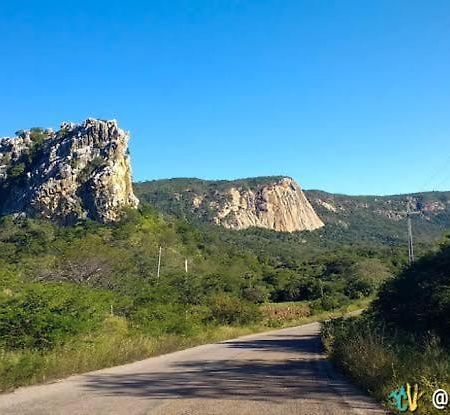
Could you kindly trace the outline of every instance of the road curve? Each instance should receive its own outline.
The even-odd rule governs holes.
[[[206,345],[122,366],[75,376],[52,384],[21,388],[12,393],[0,395],[0,415],[32,415],[135,415],[140,414],[163,415],[283,415],[317,415],[382,414],[386,413],[369,398],[348,383],[334,371],[322,352],[319,333],[320,327],[318,322],[298,327],[243,337],[221,343]]]

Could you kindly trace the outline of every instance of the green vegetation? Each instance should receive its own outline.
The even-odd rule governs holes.
[[[414,199],[414,209],[422,213],[413,218],[414,233],[416,241],[425,244],[439,240],[450,226],[450,192],[428,192],[406,195],[378,196],[351,196],[335,194],[314,190],[305,192],[319,216],[329,225],[325,231],[328,238],[345,242],[357,240],[380,244],[387,246],[405,242],[407,238],[405,214],[407,206],[407,198]],[[323,204],[323,200],[337,209],[335,211],[327,209]]]
[[[448,335],[450,324],[450,294],[449,290],[450,278],[450,239],[441,246],[439,251],[425,256],[413,266],[402,271],[397,277],[386,282],[370,308],[363,316],[349,319],[341,319],[325,323],[323,331],[324,343],[337,365],[380,400],[387,402],[389,393],[407,383],[418,384],[420,389],[424,394],[420,401],[418,414],[432,414],[441,412],[432,407],[431,398],[432,392],[438,388],[450,390],[450,346]]]
[[[276,244],[275,233],[270,233],[275,243],[265,246],[247,243],[247,233],[225,233],[218,227],[195,227],[182,220],[167,218],[143,205],[140,211],[129,211],[121,222],[113,225],[101,225],[87,220],[68,227],[57,226],[47,222],[22,218],[4,217],[0,224],[0,390],[88,370],[114,365],[197,344],[231,337],[251,332],[325,317],[338,310],[346,310],[357,301],[364,301],[373,294],[383,279],[387,278],[403,265],[404,256],[368,247],[342,247],[338,250],[311,249],[308,256],[303,246],[286,250],[288,240]],[[162,249],[161,271],[158,279],[157,266],[160,245]],[[189,272],[185,272],[186,258]]]
[[[81,183],[82,183],[86,182],[91,175],[98,169],[104,165],[105,163],[102,157],[98,156],[91,161],[82,169],[77,178],[77,180]],[[72,167],[76,167],[76,160],[73,160],[72,165]]]
[[[38,146],[42,145],[44,142],[49,136],[49,131],[40,127],[35,127],[30,129],[30,138],[33,143]]]
[[[8,178],[12,180],[18,179],[21,175],[22,176],[26,169],[26,166],[24,162],[20,162],[9,167],[7,171]]]

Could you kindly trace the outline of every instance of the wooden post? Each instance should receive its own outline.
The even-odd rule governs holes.
[[[162,252],[162,246],[160,246],[159,249],[158,263],[157,272],[157,284],[159,283],[160,277],[161,260]]]

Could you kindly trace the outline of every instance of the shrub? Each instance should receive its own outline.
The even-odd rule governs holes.
[[[10,167],[7,172],[7,175],[9,179],[17,179],[21,177],[24,174],[26,167],[25,163],[21,162],[16,164],[15,164]]]
[[[342,294],[338,293],[333,294],[335,295],[328,295],[330,294],[325,295],[320,299],[316,300],[310,304],[315,311],[330,311],[334,310],[343,306],[349,302],[348,298]]]
[[[9,349],[51,349],[78,334],[92,330],[110,313],[112,308],[122,314],[126,307],[118,302],[113,294],[91,290],[69,285],[45,285],[31,284],[26,286],[19,291],[8,296],[0,296],[0,346]]]
[[[38,127],[35,127],[30,129],[30,138],[35,144],[39,146],[42,145],[45,140],[49,135],[48,131],[42,128]]]
[[[236,297],[226,294],[219,294],[209,298],[209,307],[211,311],[211,319],[215,322],[221,324],[242,325],[254,323],[262,319],[260,311],[256,305],[243,301]]]
[[[344,291],[345,295],[352,299],[358,299],[370,296],[374,291],[374,286],[368,281],[354,277],[349,280],[347,285]]]
[[[378,319],[386,322],[388,326],[420,337],[427,336],[429,332],[435,333],[444,341],[450,344],[448,336],[450,328],[450,242],[443,245],[440,251],[423,258],[412,266],[406,269],[396,278],[388,281],[382,288],[380,293],[374,304],[373,309]]]
[[[133,313],[132,318],[135,327],[140,329],[146,334],[152,336],[159,336],[167,334],[182,335],[189,335],[193,333],[196,327],[200,322],[201,316],[192,309],[184,307],[178,304],[157,304],[148,304],[141,306]]]
[[[78,179],[79,183],[84,183],[88,180],[89,180],[92,174],[98,169],[104,165],[104,161],[100,156],[93,159],[87,163],[85,167],[81,170],[78,176]]]
[[[266,291],[263,288],[259,287],[247,287],[242,290],[242,296],[244,299],[253,303],[263,303],[266,301],[268,296]]]

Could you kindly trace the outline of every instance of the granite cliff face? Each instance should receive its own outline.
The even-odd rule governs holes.
[[[251,189],[232,187],[228,190],[226,203],[221,204],[215,201],[209,204],[216,212],[214,219],[216,223],[231,229],[245,229],[251,227],[265,228],[283,232],[291,232],[318,229],[324,225],[306,198],[299,185],[292,178],[283,178],[272,183],[261,185]]]
[[[102,222],[111,222],[119,219],[124,208],[136,208],[139,200],[133,194],[130,163],[128,152],[128,134],[118,127],[117,122],[88,119],[81,124],[63,123],[59,131],[36,129],[28,131],[19,131],[15,138],[4,138],[0,140],[0,215],[13,214],[45,218],[62,223],[70,223],[78,219],[89,218]]]
[[[141,199],[168,213],[174,214],[180,217],[191,218],[220,225],[230,229],[240,230],[252,227],[264,228],[282,232],[290,232],[319,229],[324,225],[308,201],[300,187],[293,179],[286,177],[265,177],[232,181],[206,181],[195,179],[173,179],[141,183],[135,185],[136,190]]]

